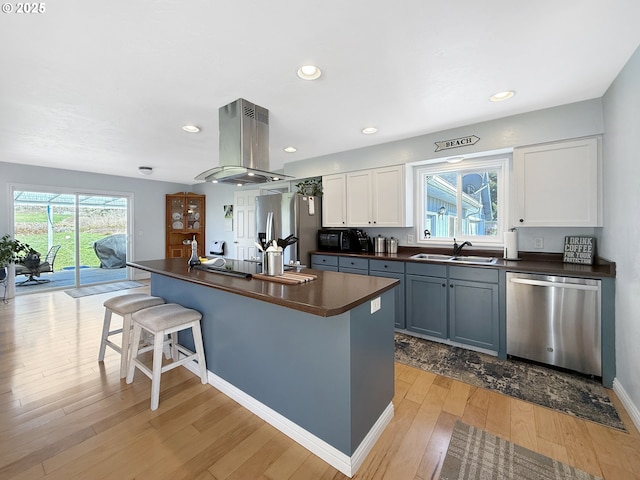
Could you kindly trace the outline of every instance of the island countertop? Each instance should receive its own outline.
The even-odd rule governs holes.
[[[289,285],[253,278],[243,278],[189,268],[185,259],[180,258],[130,262],[126,266],[209,287],[324,317],[334,316],[346,312],[363,303],[374,298],[398,285],[399,281],[394,279],[306,269],[302,269],[302,273],[312,273],[317,275],[317,279],[307,283],[295,285]]]

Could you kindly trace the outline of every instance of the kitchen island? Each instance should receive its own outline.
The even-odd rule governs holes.
[[[126,263],[131,267],[151,272],[151,294],[202,312],[203,339],[210,383],[348,476],[354,474],[393,415],[394,373],[394,289],[398,280],[305,269],[301,272],[316,274],[318,278],[308,283],[292,285],[190,269],[184,259],[164,259]],[[180,343],[193,347],[191,335],[181,334]]]

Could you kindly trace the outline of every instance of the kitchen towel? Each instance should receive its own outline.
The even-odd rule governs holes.
[[[504,232],[504,259],[515,260],[519,259],[517,231],[513,230],[514,231]]]

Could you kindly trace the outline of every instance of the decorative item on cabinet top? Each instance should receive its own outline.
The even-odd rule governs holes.
[[[296,184],[297,191],[296,193],[309,196],[317,196],[322,195],[322,178],[320,177],[305,180]]]

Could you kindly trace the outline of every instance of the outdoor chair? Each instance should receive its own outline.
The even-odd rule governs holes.
[[[17,283],[18,286],[28,285],[29,283],[36,284],[49,282],[50,280],[46,279],[34,278],[35,277],[39,277],[41,273],[52,272],[54,271],[54,263],[58,250],[62,247],[59,245],[54,245],[49,250],[43,262],[41,261],[39,255],[36,255],[31,258],[26,259],[21,263],[17,263],[15,266],[15,272],[16,276],[21,275],[26,275],[29,277],[25,281]]]

